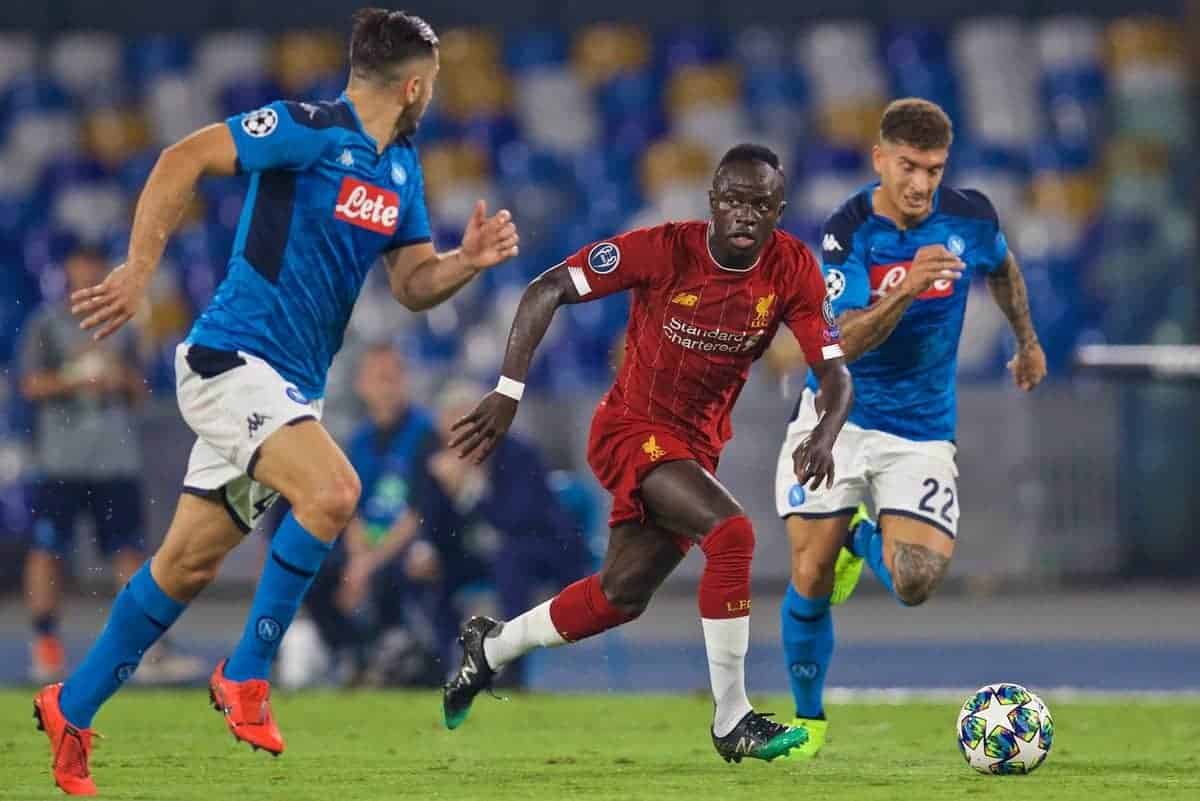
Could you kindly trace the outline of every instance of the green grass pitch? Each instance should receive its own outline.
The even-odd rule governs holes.
[[[954,734],[956,702],[831,705],[830,740],[818,760],[728,765],[716,756],[708,739],[709,700],[696,696],[517,696],[505,703],[481,696],[464,727],[452,733],[441,728],[437,693],[311,692],[278,695],[273,703],[289,748],[278,760],[234,742],[202,690],[121,693],[99,715],[96,728],[104,734],[92,760],[101,798],[125,801],[225,801],[400,801],[404,799],[487,800],[644,799],[648,801],[819,798],[851,801],[1015,798],[1092,801],[1104,799],[1200,799],[1200,699],[1048,701],[1057,723],[1055,745],[1045,766],[1029,777],[988,777],[970,771],[956,749]],[[31,720],[31,691],[0,692],[0,800],[62,798],[48,776],[48,744]],[[787,715],[788,705],[779,697],[760,700],[759,708]]]

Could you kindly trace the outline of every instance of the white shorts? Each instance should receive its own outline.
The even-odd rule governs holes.
[[[956,536],[959,514],[955,444],[949,441],[916,441],[847,423],[834,445],[835,479],[833,487],[814,490],[798,485],[791,455],[815,426],[818,419],[811,390],[805,389],[797,419],[790,424],[779,457],[776,476],[776,506],[781,519],[793,515],[812,519],[853,514],[858,504],[865,503],[875,518],[884,513],[914,518],[940,529],[952,538]]]
[[[190,455],[183,491],[207,497],[220,497],[238,526],[248,532],[277,499],[278,493],[252,479],[260,445],[280,427],[307,419],[321,419],[322,400],[310,401],[263,360],[243,352],[220,351],[184,343],[177,347],[175,361],[177,402],[185,421],[198,437]]]

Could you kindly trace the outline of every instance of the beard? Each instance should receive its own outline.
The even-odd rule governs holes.
[[[398,117],[393,130],[393,141],[406,137],[412,136],[418,129],[422,111],[416,103],[405,108]]]

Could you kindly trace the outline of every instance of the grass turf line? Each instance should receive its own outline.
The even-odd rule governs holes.
[[[507,703],[481,696],[465,726],[452,733],[441,728],[438,693],[312,692],[277,695],[273,704],[288,745],[278,760],[234,742],[202,690],[162,692],[130,690],[119,695],[99,715],[95,727],[105,735],[92,760],[101,798],[117,801],[203,801],[232,798],[272,801],[387,801],[410,799],[559,801],[566,798],[658,801],[792,798],[798,792],[831,798],[895,801],[904,792],[914,799],[1011,799],[1016,794],[1065,801],[1200,798],[1200,700],[1122,700],[1048,702],[1055,717],[1057,739],[1046,765],[1030,777],[978,776],[966,766],[955,746],[956,703],[846,704],[830,706],[830,736],[826,750],[816,761],[724,764],[713,751],[707,732],[711,707],[707,698],[621,695],[517,696]],[[50,782],[47,739],[32,726],[30,691],[5,691],[0,693],[0,800],[62,798]],[[789,704],[775,696],[757,705],[788,719]]]

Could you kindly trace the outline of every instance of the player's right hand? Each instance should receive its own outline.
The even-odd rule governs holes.
[[[77,316],[87,315],[79,325],[83,330],[94,330],[93,339],[102,340],[115,332],[135,315],[141,305],[150,276],[149,271],[132,269],[123,264],[115,269],[98,285],[76,291],[71,297],[71,313]]]
[[[921,248],[917,251],[902,285],[902,291],[914,297],[923,293],[932,287],[937,281],[957,281],[962,277],[965,266],[962,260],[940,245],[930,245]]]
[[[473,457],[474,462],[478,464],[485,460],[508,430],[516,414],[518,402],[509,397],[493,391],[483,398],[474,411],[466,415],[455,423],[451,429],[455,434],[449,445],[451,449],[458,450],[461,458]]]

